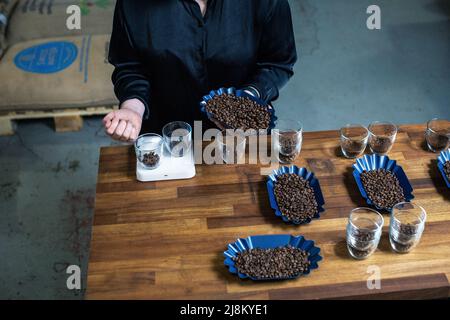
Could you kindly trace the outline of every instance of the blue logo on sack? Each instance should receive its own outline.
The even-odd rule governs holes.
[[[78,54],[78,49],[74,43],[65,41],[59,41],[55,42],[49,42],[31,47],[23,50],[16,55],[14,59],[14,62],[17,67],[27,72],[46,74],[55,73],[63,70],[70,66],[75,60]]]

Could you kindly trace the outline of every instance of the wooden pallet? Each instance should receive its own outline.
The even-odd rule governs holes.
[[[118,107],[116,106],[111,106],[107,107],[103,106],[101,107],[73,108],[68,109],[29,111],[16,111],[0,112],[0,136],[11,135],[15,134],[16,122],[14,121],[26,119],[32,119],[53,118],[56,132],[62,132],[79,131],[83,126],[83,116],[105,115]]]

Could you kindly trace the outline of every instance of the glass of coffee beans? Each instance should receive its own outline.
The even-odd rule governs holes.
[[[145,169],[153,170],[159,167],[163,150],[163,140],[161,136],[156,134],[151,133],[142,135],[136,140],[135,144],[135,148],[136,156],[138,160],[141,167]]]
[[[427,145],[430,151],[435,152],[439,152],[444,150],[448,148],[450,140],[450,121],[442,119],[433,119],[427,122],[427,128],[425,134]]]
[[[380,213],[375,210],[368,208],[357,208],[352,210],[349,217],[347,227],[347,247],[350,255],[356,259],[364,259],[370,256],[377,248],[381,235],[384,219]]]
[[[177,122],[172,122],[165,125],[162,130],[164,139],[165,146],[172,156],[177,157],[182,157],[189,153],[191,149],[192,139],[192,129],[191,125],[185,122],[179,121],[175,121]]]
[[[281,163],[292,163],[299,155],[301,151],[302,146],[303,134],[303,129],[302,124],[298,121],[287,119],[279,119],[276,124],[274,129],[272,131],[272,137],[274,138],[275,146],[275,151],[278,152],[279,159]]]
[[[393,250],[400,253],[406,253],[413,249],[419,242],[425,226],[426,216],[426,212],[422,207],[410,202],[403,202],[395,205],[392,210],[390,222],[390,229],[389,233],[390,243]]]
[[[223,161],[228,164],[243,163],[242,159],[245,159],[246,141],[246,137],[242,130],[241,134],[240,132],[232,129],[227,129],[220,132],[216,135],[217,149]]]
[[[367,146],[369,133],[367,127],[357,124],[348,124],[340,129],[340,142],[343,155],[347,158],[353,159],[361,156],[364,152]]]
[[[396,125],[390,122],[385,122],[375,121],[370,124],[368,129],[369,131],[369,146],[372,153],[381,154],[387,154],[391,150],[394,143],[397,135],[398,129]]]

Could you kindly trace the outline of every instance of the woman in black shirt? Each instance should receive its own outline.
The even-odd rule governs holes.
[[[297,58],[290,9],[287,0],[117,0],[108,60],[116,67],[112,77],[115,91],[120,103],[120,110],[112,112],[103,119],[107,133],[116,139],[124,141],[135,140],[139,134],[143,123],[142,131],[159,131],[165,123],[177,120],[192,123],[196,120],[205,120],[198,107],[202,96],[215,89],[232,86],[243,89],[269,103],[278,97],[279,90],[293,74],[293,67]]]

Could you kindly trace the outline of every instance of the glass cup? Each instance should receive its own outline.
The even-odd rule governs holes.
[[[228,164],[242,163],[242,159],[245,157],[246,143],[246,137],[243,133],[241,134],[230,129],[218,133],[216,136],[217,145],[219,153],[223,161]]]
[[[341,148],[343,155],[347,158],[353,159],[361,156],[364,152],[367,146],[369,133],[367,127],[357,124],[348,124],[340,129],[340,140]]]
[[[149,170],[153,170],[159,167],[161,160],[163,149],[163,140],[161,136],[156,134],[151,133],[139,136],[135,143],[135,150],[138,161],[141,168]]]
[[[370,256],[376,249],[379,243],[384,222],[384,219],[380,213],[375,210],[368,208],[357,208],[352,210],[349,217],[346,233],[347,233],[347,246],[349,253],[353,258],[361,260]]]
[[[412,250],[419,242],[425,226],[426,216],[426,211],[421,207],[413,203],[407,202],[403,202],[395,205],[392,210],[390,222],[389,237],[391,246],[394,251],[401,253],[406,253]]]
[[[450,140],[450,121],[442,119],[435,119],[430,120],[427,124],[427,128],[425,134],[427,145],[430,151],[435,152],[439,152],[444,150],[448,148]]]
[[[299,155],[301,151],[302,146],[303,134],[303,129],[302,124],[298,121],[286,119],[281,119],[277,121],[275,128],[271,131],[275,142],[275,150],[278,154],[280,162],[283,163],[292,163]]]
[[[381,154],[387,154],[391,150],[393,145],[395,141],[398,130],[397,126],[390,122],[385,122],[375,121],[370,124],[368,129],[369,131],[369,146],[372,153]]]
[[[168,151],[175,157],[182,157],[190,152],[191,148],[192,140],[192,127],[187,123],[180,121],[175,121],[177,122],[172,122],[165,125],[162,130],[164,139],[164,143]]]

